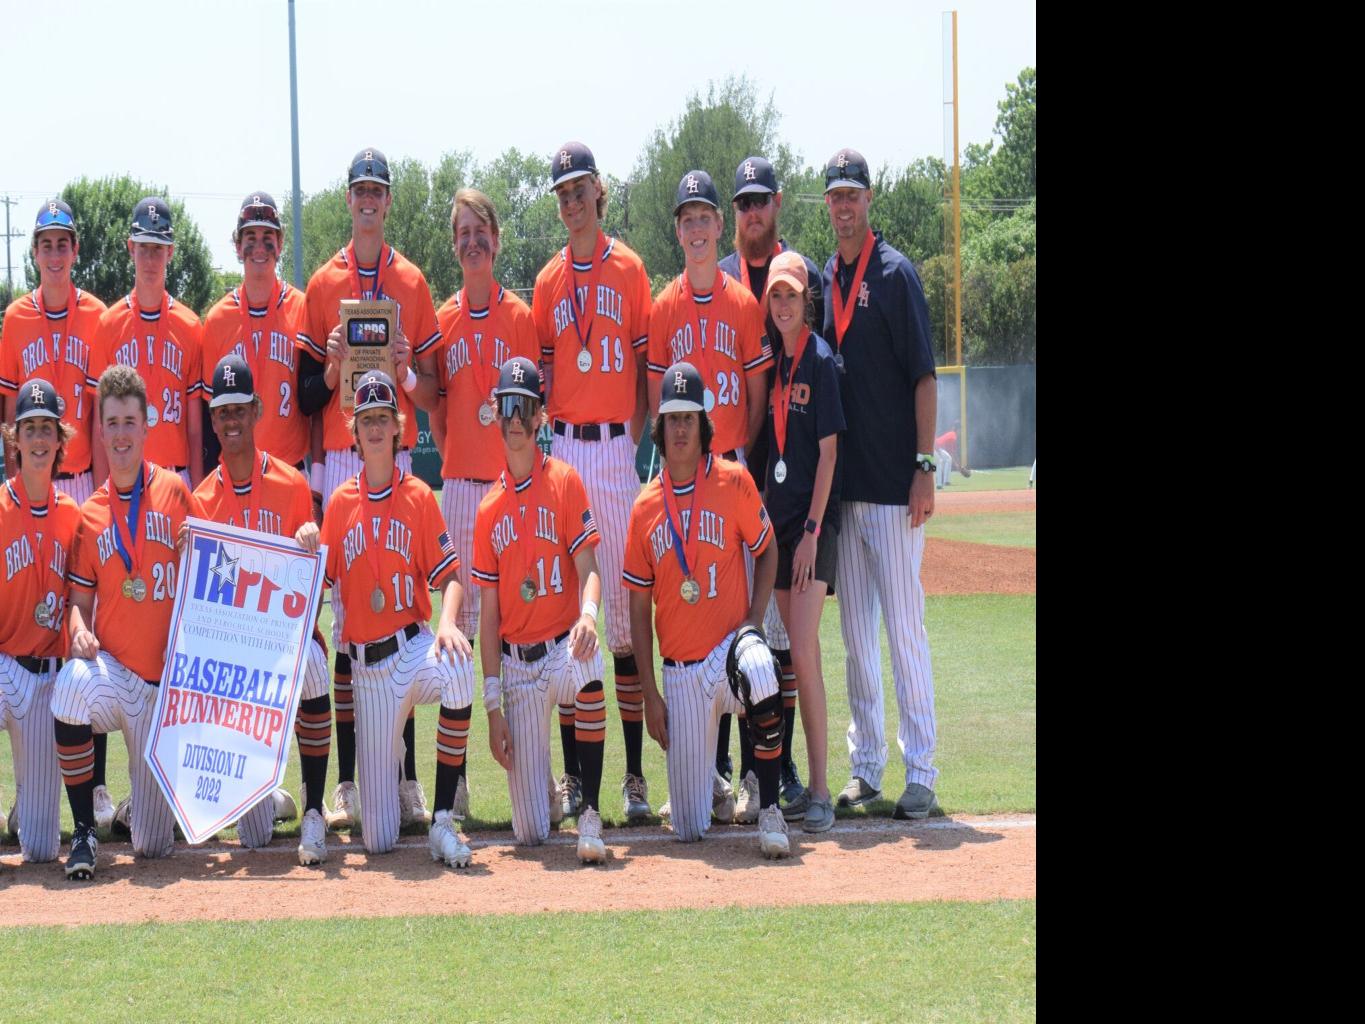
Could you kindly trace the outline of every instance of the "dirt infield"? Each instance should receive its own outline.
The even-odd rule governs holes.
[[[717,826],[701,843],[681,844],[659,827],[606,831],[610,859],[601,868],[578,865],[572,833],[553,835],[547,845],[531,849],[514,847],[509,833],[477,833],[471,869],[456,871],[432,862],[425,840],[409,836],[393,854],[371,857],[342,837],[330,836],[331,859],[318,870],[297,866],[293,843],[280,840],[264,850],[248,851],[231,842],[177,850],[170,859],[135,861],[127,844],[102,844],[94,882],[68,882],[59,864],[19,865],[18,853],[0,858],[4,925],[29,925],[392,916],[426,913],[531,913],[543,911],[700,908],[736,904],[756,906],[1024,898],[1036,895],[1036,820],[1029,814],[986,818],[960,817],[905,823],[882,819],[847,821],[819,837],[792,832],[793,857],[770,863],[760,856],[753,827]]]
[[[920,578],[928,595],[992,593],[1003,594],[1031,594],[1036,592],[1036,551],[1028,548],[978,544],[930,537],[927,542]],[[936,491],[935,515],[940,517],[990,513],[1036,511],[1036,490],[954,492]]]
[[[935,514],[940,516],[979,513],[995,513],[1025,511],[1036,511],[1036,490],[966,491],[953,491],[945,489],[936,492],[935,503]]]

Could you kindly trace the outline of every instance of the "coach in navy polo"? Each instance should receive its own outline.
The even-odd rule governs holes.
[[[918,275],[909,260],[868,227],[873,193],[867,161],[854,149],[841,149],[828,160],[825,197],[839,248],[825,266],[825,334],[843,371],[843,409],[848,427],[838,461],[842,469],[841,528],[836,572],[852,722],[848,731],[852,778],[837,800],[840,806],[862,805],[879,797],[886,754],[878,620],[885,618],[900,720],[898,735],[904,758],[906,787],[895,807],[896,818],[926,818],[934,804],[936,728],[932,671],[924,618],[924,594],[920,579],[925,523],[935,507],[933,447],[937,387],[926,301]]]

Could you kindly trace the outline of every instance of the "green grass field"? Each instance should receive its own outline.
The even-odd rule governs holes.
[[[990,468],[988,469],[973,469],[971,477],[964,477],[956,470],[951,474],[948,492],[1006,490],[1027,489],[1031,466]]]
[[[1036,511],[1019,511],[999,513],[979,513],[960,515],[935,515],[926,526],[926,537],[985,544],[1017,547],[1036,548]]]

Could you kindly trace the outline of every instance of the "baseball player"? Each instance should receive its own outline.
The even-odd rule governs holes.
[[[53,478],[76,431],[59,414],[58,390],[46,379],[33,377],[16,389],[15,425],[3,424],[4,443],[15,450],[17,474],[9,476],[0,491],[0,543],[5,551],[5,600],[0,603],[0,727],[8,730],[14,761],[17,803],[8,824],[17,828],[23,861],[44,862],[57,858],[60,842],[59,802],[61,789],[51,710],[53,682],[65,650],[66,569],[80,515],[79,505],[68,495],[54,488]]]
[[[305,354],[300,363],[301,409],[306,416],[320,411],[323,423],[324,464],[314,463],[313,489],[322,494],[324,510],[336,488],[359,473],[360,462],[341,402],[340,369],[348,347],[340,326],[340,299],[393,299],[398,305],[397,337],[393,341],[397,379],[403,383],[397,399],[406,423],[397,462],[402,472],[411,474],[411,447],[418,442],[414,401],[424,409],[433,410],[437,396],[435,356],[441,338],[428,284],[421,270],[384,241],[384,224],[392,205],[389,164],[381,151],[370,147],[357,153],[349,165],[346,201],[352,224],[352,240],[311,276],[306,294],[307,324],[298,341]],[[328,825],[355,825],[355,729],[350,660],[341,650],[335,660],[338,781]],[[403,783],[400,789],[403,825],[430,820],[421,788],[416,779],[414,722],[404,729]]]
[[[847,732],[853,777],[838,797],[839,806],[858,806],[879,797],[886,756],[878,620],[885,619],[900,719],[898,738],[904,757],[906,787],[895,807],[896,818],[926,818],[934,804],[936,730],[932,668],[924,622],[924,594],[920,579],[925,523],[934,511],[933,448],[937,387],[926,303],[920,281],[910,261],[869,228],[869,210],[873,195],[867,161],[856,150],[840,149],[827,162],[825,197],[838,246],[823,271],[827,302],[823,335],[833,341],[841,378],[847,430],[841,457],[842,481],[837,583],[852,721]]]
[[[667,369],[653,439],[665,458],[662,473],[646,485],[632,510],[623,577],[631,593],[632,638],[641,663],[647,728],[666,753],[673,830],[681,841],[699,840],[709,826],[712,808],[716,724],[721,713],[744,711],[754,735],[754,756],[763,807],[758,818],[759,846],[765,856],[778,857],[788,854],[787,826],[778,807],[782,728],[781,700],[775,662],[757,629],[771,593],[777,561],[767,514],[751,477],[741,465],[712,455],[713,430],[704,404],[705,386],[699,370],[681,361]],[[661,698],[653,676],[653,638],[657,627],[665,688]],[[752,599],[744,561],[745,549],[755,556]],[[755,627],[754,636],[741,638],[743,627]]]
[[[801,689],[802,721],[806,739],[810,784],[802,796],[782,809],[787,820],[801,818],[806,832],[825,832],[834,825],[834,811],[827,780],[827,711],[820,656],[819,623],[829,585],[834,583],[839,522],[837,455],[839,436],[845,425],[833,352],[822,338],[812,333],[807,316],[813,314],[805,261],[796,252],[784,252],[772,259],[766,284],[765,308],[782,344],[770,399],[767,426],[769,455],[764,491],[778,551],[774,597],[792,640],[792,657]]]
[[[221,466],[207,475],[191,497],[191,511],[200,518],[279,536],[292,537],[307,550],[317,551],[320,533],[312,517],[312,504],[308,483],[299,470],[257,446],[256,433],[269,419],[254,385],[255,375],[245,358],[233,350],[218,361],[208,382],[211,424],[221,446]],[[322,803],[331,736],[331,715],[326,653],[316,636],[307,651],[300,704],[295,726],[303,778],[304,812],[298,854],[301,865],[317,864],[327,859],[325,815]],[[270,842],[274,818],[281,816],[275,799],[262,799],[242,816],[236,826],[243,845],[251,849]]]
[[[961,431],[961,421],[954,421],[950,429],[934,438],[934,451],[936,462],[935,478],[936,490],[949,485],[951,472],[956,469],[966,478],[971,476],[971,471],[959,457],[958,438]]]
[[[569,233],[569,243],[549,260],[537,276],[532,308],[545,366],[545,402],[553,427],[552,454],[575,469],[585,485],[602,539],[596,555],[606,584],[603,592],[607,642],[613,658],[615,694],[625,740],[626,770],[622,785],[625,816],[633,822],[649,816],[651,810],[642,766],[643,712],[639,666],[631,647],[628,599],[619,581],[629,514],[640,487],[634,456],[646,421],[645,355],[651,304],[649,279],[640,258],[620,240],[606,237],[601,226],[607,203],[606,189],[589,148],[579,142],[566,142],[551,158],[550,169],[560,217]],[[577,714],[574,705],[560,705],[559,720],[566,772],[561,782],[563,815],[578,813],[582,768],[576,753]]]
[[[774,257],[790,248],[780,236],[778,222],[783,199],[771,161],[756,154],[741,161],[735,171],[732,207],[735,216],[734,251],[719,261],[720,269],[746,286],[757,300],[764,295],[770,264]],[[765,613],[764,632],[781,666],[784,713],[784,736],[782,774],[782,799],[785,807],[799,806],[804,788],[791,755],[798,687],[787,634],[774,599]],[[768,461],[767,431],[762,430],[744,460],[756,480],[763,480]],[[808,292],[814,307],[816,325],[823,325],[823,299],[820,270],[812,260],[802,257],[807,269]],[[729,751],[730,715],[724,715],[718,731],[717,769],[728,781],[732,776]],[[738,812],[742,820],[753,820],[758,798],[753,786],[741,782]],[[740,730],[741,778],[746,779],[753,762],[747,730]]]
[[[103,371],[97,387],[97,412],[109,478],[83,506],[67,574],[71,587],[68,627],[71,658],[58,673],[51,702],[57,750],[74,824],[66,871],[68,878],[87,879],[94,876],[97,845],[93,817],[93,729],[105,733],[121,728],[126,741],[132,788],[131,836],[134,852],[147,858],[169,855],[173,844],[173,815],[143,758],[165,658],[178,566],[176,540],[191,499],[181,475],[144,459],[149,429],[146,384],[135,368],[118,363]]]
[[[35,219],[32,255],[39,274],[39,288],[15,300],[5,312],[0,343],[0,422],[14,422],[13,402],[19,382],[33,375],[42,375],[57,387],[62,418],[75,432],[66,444],[62,465],[54,476],[55,487],[81,504],[93,494],[92,449],[95,379],[90,376],[92,351],[105,305],[98,298],[73,286],[71,274],[79,255],[79,239],[73,213],[68,203],[56,198],[42,204]],[[96,735],[95,798],[95,822],[100,828],[109,829],[116,807],[105,784],[107,736]],[[14,453],[6,451],[7,476],[15,475]],[[13,819],[7,825],[12,832],[18,825]]]
[[[321,534],[328,549],[327,582],[333,589],[335,646],[348,652],[352,665],[358,751],[359,798],[364,807],[363,840],[368,853],[391,851],[400,828],[399,753],[403,728],[416,704],[439,702],[434,818],[429,834],[432,857],[454,867],[468,866],[471,851],[459,838],[451,811],[464,770],[473,690],[472,648],[455,625],[463,595],[457,579],[458,558],[444,526],[435,497],[425,483],[396,463],[406,425],[392,378],[379,370],[367,374],[357,389],[352,432],[362,460],[362,470],[332,493]],[[431,604],[427,588],[443,590],[443,606],[435,638],[430,630]]]
[[[171,208],[162,199],[148,196],[135,205],[127,247],[135,268],[135,289],[102,314],[90,360],[90,377],[97,379],[110,364],[126,365],[137,371],[147,385],[147,428],[146,459],[179,474],[188,487],[196,486],[203,476],[202,435],[201,324],[196,313],[169,295],[165,288],[167,270],[174,251]],[[94,476],[101,480],[107,471],[98,435],[102,424],[95,422]]]
[[[594,549],[601,542],[583,483],[572,467],[540,452],[534,440],[541,423],[540,376],[532,360],[516,356],[503,364],[495,393],[506,468],[479,507],[475,529],[474,580],[497,591],[482,604],[480,627],[485,702],[492,755],[507,770],[514,832],[519,842],[534,846],[546,838],[553,820],[545,783],[550,773],[549,717],[555,705],[571,704],[575,710],[576,747],[582,774],[582,806],[578,813],[578,857],[587,864],[606,860],[598,808],[605,730],[604,666],[597,644],[596,619],[601,590]]]

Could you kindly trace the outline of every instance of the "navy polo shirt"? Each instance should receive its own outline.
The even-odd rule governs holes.
[[[842,500],[907,505],[915,467],[917,439],[914,393],[916,382],[925,375],[935,375],[935,363],[930,343],[930,326],[922,285],[911,262],[877,233],[863,281],[867,291],[861,302],[858,295],[848,296],[857,263],[845,266],[836,251],[823,271],[826,295],[835,285],[853,306],[852,319],[838,351],[843,357],[842,396],[847,429],[838,461],[843,469]],[[824,335],[835,345],[833,296],[826,303]]]
[[[764,501],[778,542],[786,545],[799,539],[809,512],[819,460],[819,443],[821,439],[838,434],[846,428],[840,393],[840,382],[831,347],[813,331],[792,380],[786,442],[782,456],[787,468],[786,480],[779,484],[773,474],[778,456],[772,404],[782,396],[775,386],[769,401],[765,435],[769,452]],[[840,483],[842,454],[835,464],[835,474],[821,529],[839,528]],[[784,353],[780,340],[777,345],[777,384],[785,383],[792,370],[792,359]]]

